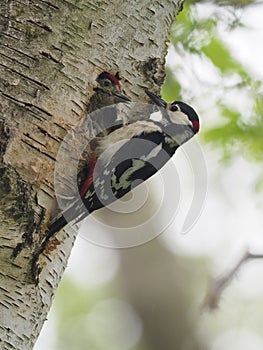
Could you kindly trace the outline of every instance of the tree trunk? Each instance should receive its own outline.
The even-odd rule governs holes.
[[[37,284],[30,283],[29,274],[32,255],[42,239],[55,202],[53,175],[57,151],[67,131],[85,116],[96,78],[103,71],[120,72],[126,92],[132,99],[143,102],[146,100],[143,91],[146,87],[158,90],[164,78],[164,62],[167,49],[166,43],[171,24],[182,5],[182,0],[162,0],[133,2],[117,1],[73,1],[44,0],[23,1],[2,0],[0,6],[0,33],[1,37],[0,58],[0,107],[1,111],[0,126],[1,173],[0,188],[0,255],[0,349],[31,349],[37,338],[51,304],[52,298],[67,262],[75,237],[68,229],[61,232],[52,240],[52,244],[41,259],[42,270]],[[17,257],[12,259],[15,251]]]

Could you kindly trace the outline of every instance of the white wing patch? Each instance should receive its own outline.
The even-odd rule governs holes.
[[[146,156],[143,156],[140,158],[146,162],[151,159],[157,156],[160,151],[161,153],[162,149],[162,145],[160,142],[160,144],[155,146],[150,153]]]
[[[161,111],[156,111],[158,112],[155,112],[151,114],[149,119],[156,122],[161,122],[163,117]]]

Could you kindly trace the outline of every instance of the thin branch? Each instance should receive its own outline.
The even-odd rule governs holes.
[[[263,254],[254,254],[247,250],[241,257],[239,260],[231,270],[225,272],[225,273],[218,277],[213,280],[211,284],[205,299],[203,305],[204,308],[208,308],[209,310],[213,310],[217,308],[223,292],[228,286],[236,275],[239,270],[240,270],[244,263],[252,259],[263,259]]]

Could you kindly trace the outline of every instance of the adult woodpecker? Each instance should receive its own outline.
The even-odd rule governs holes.
[[[160,169],[173,155],[177,148],[194,136],[199,130],[199,118],[193,108],[181,101],[175,101],[171,103],[167,103],[158,96],[146,90],[147,94],[154,103],[160,107],[161,116],[158,121],[152,120],[150,115],[145,119],[130,123],[116,129],[106,136],[96,138],[92,140],[95,144],[92,170],[80,189],[80,198],[72,203],[50,226],[48,235],[51,236],[73,220],[86,217],[91,212],[111,203],[117,199],[122,197],[132,189],[133,185],[136,186],[136,181],[145,181]]]
[[[180,101],[175,101],[171,103],[166,102],[158,96],[147,90],[146,93],[155,105],[144,105],[152,108],[152,112],[156,111],[158,105],[159,115],[157,119],[156,113],[139,116],[136,121],[120,125],[108,133],[101,134],[92,140],[94,153],[90,162],[90,168],[87,177],[80,187],[79,195],[50,225],[44,240],[34,259],[36,261],[38,256],[43,252],[50,238],[57,232],[70,222],[76,223],[94,211],[107,205],[122,197],[129,192],[140,183],[148,179],[164,166],[167,161],[172,157],[178,147],[193,137],[199,130],[199,119],[197,114],[192,107]],[[130,105],[132,109],[132,102]]]

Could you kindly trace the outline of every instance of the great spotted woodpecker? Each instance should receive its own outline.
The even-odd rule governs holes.
[[[91,141],[92,144],[88,172],[85,180],[81,182],[78,198],[72,201],[62,213],[51,222],[43,242],[33,257],[33,271],[37,271],[36,263],[40,254],[44,251],[51,237],[59,231],[70,222],[77,223],[94,211],[107,205],[122,197],[143,181],[147,180],[165,165],[181,145],[193,137],[199,130],[199,118],[193,108],[181,101],[175,101],[171,103],[167,103],[158,96],[149,91],[144,90],[154,104],[146,105],[133,103],[121,104],[127,116],[119,120],[115,126],[98,133]],[[140,110],[137,105],[142,106],[143,112],[139,115]],[[115,81],[110,78],[111,83]]]
[[[79,198],[69,205],[69,207],[52,222],[49,228],[48,237],[52,236],[70,222],[74,220],[79,221],[94,211],[107,205],[122,197],[141,182],[146,180],[162,168],[165,163],[172,157],[178,147],[193,137],[199,130],[199,118],[193,108],[181,101],[175,101],[171,103],[167,103],[158,96],[147,90],[145,92],[155,104],[160,107],[160,116],[157,118],[156,114],[140,117],[135,121],[120,125],[109,133],[102,136],[96,137],[92,140],[94,152],[88,175],[80,188],[80,194]]]

